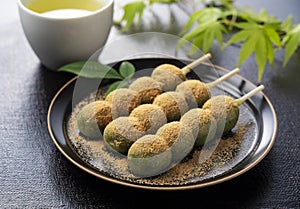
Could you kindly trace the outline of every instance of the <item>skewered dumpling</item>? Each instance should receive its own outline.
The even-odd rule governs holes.
[[[196,138],[194,146],[197,147],[201,146],[215,138],[217,127],[217,123],[211,111],[199,108],[195,108],[188,111],[180,120],[181,124],[191,129],[194,137]]]
[[[183,114],[185,114],[188,110],[189,108],[187,103],[183,94],[178,92],[170,91],[171,92],[166,92],[158,96],[154,99],[153,104],[154,104],[160,107],[165,112],[167,119],[168,122],[179,120]]]
[[[152,134],[156,133],[157,130],[166,123],[167,123],[167,118],[162,108],[154,104],[142,104],[136,108],[131,112],[130,117],[134,117],[138,119],[139,123],[143,126],[147,134]]]
[[[193,108],[202,107],[202,106],[210,97],[210,91],[207,87],[205,83],[204,83],[199,80],[187,80],[183,82],[176,87],[176,92],[179,92],[184,94],[188,103],[190,108]]]
[[[157,130],[167,122],[166,117],[164,113],[160,108],[161,107],[151,104],[143,104],[134,109],[128,117],[120,117],[110,122],[104,130],[104,140],[108,146],[109,146],[119,153],[126,154],[133,143],[139,138],[147,134],[151,134],[156,133]]]
[[[231,97],[229,96],[222,95],[218,95],[209,99],[203,106],[203,109],[210,109],[213,115],[216,119],[218,123],[218,127],[222,129],[220,130],[225,133],[229,132],[236,124],[238,120],[239,116],[239,105],[237,101]]]
[[[77,120],[77,124],[80,132],[84,135],[88,137],[94,138],[98,138],[102,136],[102,134],[101,134],[106,126],[108,124],[113,120],[112,116],[111,111],[112,108],[110,103],[106,101],[100,100],[99,101],[95,101],[84,106],[80,112],[79,112]]]
[[[156,135],[160,136],[162,138],[167,142],[169,147],[171,148],[172,156],[172,160],[174,163],[178,163],[182,160],[190,153],[194,146],[195,140],[194,136],[193,136],[191,127],[186,126],[181,123],[178,121],[175,121],[168,123],[163,126],[157,131]]]
[[[205,83],[199,80],[193,79],[184,81],[176,87],[176,91],[184,94],[189,105],[190,109],[193,108],[201,108],[206,101],[210,98],[210,89],[232,77],[234,75],[241,71],[239,70],[241,69],[237,68],[227,73],[221,77],[209,83]]]
[[[136,91],[140,95],[141,99],[141,101],[143,104],[148,103],[152,103],[155,97],[162,93],[163,91],[163,84],[157,81],[152,78],[147,76],[143,76],[135,80],[129,87],[129,89]]]
[[[104,130],[104,140],[106,144],[107,145],[116,151],[123,154],[127,154],[128,150],[133,143],[139,138],[146,134],[146,130],[138,120],[137,118],[133,117],[119,117],[108,124]]]
[[[135,91],[130,89],[124,88],[120,88],[111,92],[106,96],[105,100],[111,103],[112,115],[113,119],[123,116],[128,116],[134,108],[135,108],[141,104],[142,100],[141,96]]]
[[[149,177],[158,175],[163,173],[168,170],[172,160],[172,154],[168,144],[164,139],[157,135],[145,135],[136,141],[130,148],[127,155],[129,171],[135,175],[141,177]]]
[[[162,64],[155,68],[152,73],[151,76],[153,79],[163,84],[163,91],[173,91],[175,90],[177,85],[186,80],[186,77],[181,69],[173,65],[169,64]]]
[[[176,87],[182,82],[186,80],[186,75],[195,67],[211,57],[211,53],[208,53],[194,61],[188,65],[182,68],[181,69],[174,65],[170,64],[162,64],[156,67],[153,71],[151,75],[152,78],[157,81],[161,82],[163,85],[163,91],[175,91]]]

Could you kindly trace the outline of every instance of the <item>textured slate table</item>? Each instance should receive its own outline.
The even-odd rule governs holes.
[[[300,132],[299,128],[300,120],[300,95],[299,91],[300,75],[300,49],[293,57],[285,69],[280,68],[283,58],[283,54],[276,54],[275,67],[273,71],[268,65],[262,83],[266,86],[264,91],[274,105],[278,118],[278,133],[274,146],[268,155],[256,166],[249,171],[234,179],[217,185],[196,190],[167,192],[138,190],[106,182],[89,175],[73,165],[56,149],[48,133],[46,120],[48,108],[52,98],[61,86],[74,76],[68,74],[56,73],[43,68],[29,46],[21,29],[14,0],[5,0],[1,2],[0,23],[0,87],[1,91],[0,98],[0,208],[129,208],[259,208],[300,208],[299,197],[300,162],[299,149]],[[273,15],[284,18],[290,14],[294,16],[295,22],[300,22],[300,2],[296,0],[277,1],[265,0],[261,2],[257,0],[247,4],[257,9],[262,6],[266,8]],[[230,47],[223,53],[218,48],[212,49],[213,63],[232,69],[235,65],[238,53],[238,47]],[[255,84],[256,76],[254,58],[250,58],[241,68],[241,74]],[[113,28],[114,35],[118,37],[119,33]],[[244,0],[237,3],[245,4]]]

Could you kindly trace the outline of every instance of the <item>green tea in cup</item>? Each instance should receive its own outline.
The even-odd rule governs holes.
[[[113,15],[113,4],[114,0],[18,0],[20,18],[24,32],[31,46],[43,65],[47,68],[55,71],[60,67],[71,62],[88,60],[92,55],[104,46],[108,37],[112,25]]]
[[[27,6],[27,8],[42,15],[46,17],[59,18],[67,18],[78,17],[88,15],[93,12],[97,10],[98,10],[104,6],[103,2],[98,0],[62,0],[35,0],[30,2]]]

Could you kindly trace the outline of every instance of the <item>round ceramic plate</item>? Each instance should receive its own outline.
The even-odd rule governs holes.
[[[105,146],[102,139],[92,140],[86,138],[80,134],[76,125],[76,117],[81,107],[89,102],[94,90],[87,88],[81,88],[78,94],[77,83],[79,79],[83,79],[85,83],[92,83],[90,79],[75,77],[60,89],[53,99],[49,108],[48,117],[48,126],[50,134],[56,146],[68,160],[83,170],[102,179],[119,184],[138,188],[158,190],[173,190],[190,189],[208,186],[226,181],[238,176],[252,168],[264,158],[270,150],[275,140],[277,129],[277,121],[274,109],[270,101],[262,91],[258,93],[243,103],[240,109],[240,116],[237,124],[230,134],[224,136],[216,142],[209,144],[194,150],[180,163],[164,173],[160,175],[149,178],[143,178],[137,177],[130,173],[127,168],[127,161],[126,156],[117,155]],[[256,86],[241,76],[235,75],[218,86],[212,89],[212,95],[224,94],[236,98],[240,97],[255,88]],[[128,59],[137,69],[136,75],[139,77],[139,72],[143,72],[150,75],[152,69],[161,64],[166,63],[172,64],[181,68],[189,61],[165,58]],[[208,83],[229,72],[229,71],[221,67],[203,63],[193,71],[187,75],[187,79],[198,79],[203,82]],[[98,87],[105,89],[112,81],[106,80]],[[110,64],[117,69],[121,62]]]

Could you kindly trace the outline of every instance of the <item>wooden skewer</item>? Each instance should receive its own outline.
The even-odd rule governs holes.
[[[199,58],[186,66],[181,69],[182,70],[184,75],[186,75],[195,67],[202,63],[206,60],[211,58],[211,54],[209,53],[207,53],[207,54]]]
[[[214,81],[207,84],[207,87],[211,88],[228,79],[234,75],[240,72],[240,69],[239,68],[235,68],[235,69],[226,74],[219,78]]]
[[[245,101],[260,91],[261,91],[265,88],[263,87],[265,86],[261,85],[257,87],[243,96],[237,99],[236,98],[236,102],[239,104],[237,105],[240,105]]]

